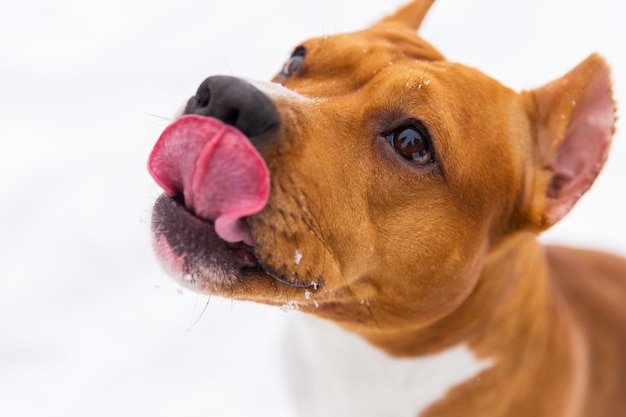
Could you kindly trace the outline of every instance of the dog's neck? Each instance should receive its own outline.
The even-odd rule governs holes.
[[[482,351],[481,347],[494,345],[493,338],[497,334],[498,345],[514,344],[520,347],[519,340],[542,342],[551,337],[549,330],[558,318],[558,307],[559,301],[558,288],[551,282],[546,256],[543,248],[532,234],[524,233],[504,241],[487,254],[477,286],[464,303],[454,312],[443,319],[421,328],[408,328],[392,330],[373,327],[356,332],[392,356],[407,357],[426,355],[442,349],[463,343],[467,343]],[[490,348],[485,353],[494,351]]]
[[[522,233],[502,242],[487,255],[478,284],[472,294],[453,314],[424,328],[392,332],[377,329],[361,335],[374,345],[395,357],[415,357],[434,354],[461,345],[467,345],[481,360],[492,359],[495,365],[481,375],[481,383],[469,383],[461,386],[462,395],[485,396],[480,387],[490,387],[493,404],[511,404],[527,398],[528,415],[536,415],[540,407],[554,407],[554,411],[578,406],[577,401],[581,401],[587,369],[586,347],[571,317],[572,313],[563,300],[559,286],[551,277],[548,260],[545,250],[531,233]],[[538,393],[528,388],[541,385],[547,401],[531,401]],[[554,398],[563,399],[564,403],[549,400],[551,394]],[[509,388],[518,385],[520,390]]]
[[[518,415],[572,415],[584,399],[585,382],[587,375],[586,346],[571,318],[571,313],[562,299],[558,285],[551,278],[548,259],[545,250],[532,234],[521,234],[504,242],[487,255],[478,285],[473,293],[457,311],[446,318],[425,328],[391,332],[378,329],[360,335],[387,353],[388,360],[383,360],[384,354],[371,352],[365,347],[348,341],[356,338],[351,335],[341,338],[335,331],[324,337],[327,328],[303,339],[297,349],[311,350],[313,355],[326,358],[307,371],[310,376],[330,374],[362,397],[390,395],[375,382],[382,378],[392,392],[410,392],[411,402],[403,405],[412,410],[419,409],[427,416],[483,415],[487,408],[494,415],[508,415],[511,405],[515,405]],[[401,374],[389,374],[396,364],[391,357],[396,357],[404,370]],[[438,402],[449,389],[454,390],[454,401]],[[351,382],[341,381],[343,368],[348,368]],[[301,392],[309,392],[315,384],[311,383]],[[329,354],[340,357],[333,360],[326,360]],[[361,385],[353,386],[355,374]],[[371,388],[367,383],[378,387],[367,394]],[[305,325],[297,331],[304,332]],[[378,415],[372,412],[362,415]],[[409,380],[416,383],[406,385]]]

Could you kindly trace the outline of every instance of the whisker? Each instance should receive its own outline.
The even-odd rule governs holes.
[[[268,269],[265,269],[265,273],[274,279],[288,286],[297,288],[301,288],[312,289],[317,290],[323,283],[322,279],[315,282],[306,282],[308,283],[291,281],[279,275]]]
[[[196,325],[204,315],[208,307],[211,300],[211,295],[208,295],[208,297],[205,305],[199,316],[196,319],[186,330],[188,332],[190,332]]]
[[[143,113],[146,115],[150,117],[159,121],[159,123],[156,123],[152,126],[160,127],[164,127],[171,123],[174,119],[175,118],[170,117],[162,116],[150,113]]]
[[[147,113],[147,112],[143,114],[145,114],[151,117],[166,121],[171,121],[172,119],[172,117],[162,116],[151,113]]]

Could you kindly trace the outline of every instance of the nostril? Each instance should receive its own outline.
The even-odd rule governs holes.
[[[211,92],[210,88],[203,86],[201,86],[198,90],[195,97],[196,103],[198,108],[203,108],[208,106],[211,99]]]
[[[204,80],[199,87],[195,95],[189,99],[183,114],[195,114],[215,118],[228,125],[234,126],[249,137],[256,137],[270,132],[278,128],[279,122],[278,114],[271,100],[263,93],[251,84],[241,79],[225,76],[213,76]]]

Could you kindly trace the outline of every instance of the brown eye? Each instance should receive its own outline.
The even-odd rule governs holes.
[[[302,47],[297,47],[294,51],[292,55],[289,59],[285,64],[280,74],[284,79],[288,79],[295,75],[299,73],[303,62],[306,50]]]
[[[417,164],[423,165],[432,162],[433,158],[429,136],[424,128],[410,127],[403,127],[386,136],[390,144],[395,150],[399,154],[405,159],[413,161]]]

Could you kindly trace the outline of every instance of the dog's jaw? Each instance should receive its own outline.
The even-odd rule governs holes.
[[[183,284],[195,290],[210,292],[222,292],[223,288],[232,286],[240,279],[245,269],[255,271],[260,268],[250,249],[243,244],[229,244],[220,238],[215,231],[214,225],[210,221],[201,219],[190,212],[177,200],[164,195],[156,201],[153,213],[152,227],[153,237],[153,246],[164,267]]]
[[[295,291],[316,292],[321,286],[320,282],[295,283],[285,279],[273,273],[271,267],[265,266],[258,261],[254,248],[242,242],[230,243],[223,240],[216,232],[212,222],[197,217],[180,202],[163,194],[154,205],[152,224],[153,246],[158,258],[165,269],[184,286],[195,291],[210,294],[216,294],[235,299],[248,301],[252,300],[274,305],[283,305],[285,294]],[[256,299],[250,295],[255,294]]]

